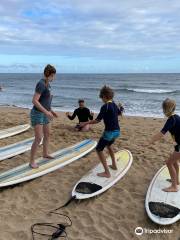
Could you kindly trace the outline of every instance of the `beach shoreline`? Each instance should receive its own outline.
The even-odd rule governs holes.
[[[124,116],[129,117],[146,118],[164,119],[163,114],[164,113],[157,115],[148,115],[128,114],[125,113]],[[10,105],[6,104],[8,105],[0,105],[0,110],[1,108],[5,109],[4,108],[20,109],[24,110],[22,109],[29,111],[31,110],[32,106],[30,107],[26,106],[22,107],[23,106]],[[68,112],[72,113],[75,111],[73,110],[79,107],[77,106],[73,108],[63,108],[61,109],[52,107],[54,111],[61,113],[65,113]],[[92,111],[96,116],[99,113],[100,109],[98,110]]]
[[[72,227],[67,229],[68,239],[73,240],[107,240],[152,239],[163,240],[178,239],[179,234],[180,221],[170,226],[159,226],[155,224],[148,218],[144,207],[146,192],[153,177],[160,168],[173,149],[173,144],[170,135],[158,144],[146,148],[142,147],[155,132],[160,131],[166,119],[151,117],[141,117],[125,116],[120,119],[121,131],[121,136],[115,143],[114,147],[115,151],[125,148],[131,151],[133,158],[133,163],[127,174],[116,184],[106,192],[95,198],[76,203],[74,202],[59,212],[66,214],[71,217],[73,223]],[[69,198],[73,187],[77,181],[97,164],[98,160],[94,150],[91,153],[79,160],[54,172],[53,172],[29,182],[24,183],[14,187],[1,190],[1,208],[0,213],[1,219],[0,223],[1,239],[21,240],[31,240],[30,226],[37,222],[60,222],[61,220],[58,216],[46,215],[49,211],[63,205]],[[59,118],[54,120],[51,125],[51,133],[50,152],[72,145],[87,138],[91,138],[98,140],[104,128],[103,123],[93,126],[90,132],[83,133],[73,131],[73,127],[77,123],[77,119],[73,121],[67,119],[64,112],[59,112]],[[29,109],[14,107],[0,107],[0,129],[3,129],[30,122],[29,117]],[[1,162],[0,167],[0,171],[2,172],[29,161],[29,151],[23,154]],[[166,229],[173,230],[172,234],[155,234],[139,236],[135,235],[134,231],[136,227],[142,227],[148,229]],[[21,134],[1,140],[0,147],[28,138],[33,136],[33,129]],[[41,156],[41,152],[42,148],[40,147],[37,154],[37,158]]]

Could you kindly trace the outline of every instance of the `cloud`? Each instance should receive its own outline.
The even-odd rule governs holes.
[[[0,5],[1,22],[0,23],[0,53],[5,54],[47,55],[67,56],[72,57],[85,57],[113,59],[133,59],[177,57],[180,52],[180,46],[179,42],[180,36],[180,2],[177,0],[172,1],[166,0],[162,1],[148,0],[150,1],[142,0],[137,1],[131,0],[122,1],[116,0],[93,0],[89,1],[79,0],[56,0],[52,1],[46,0],[29,1],[21,0],[1,0]]]

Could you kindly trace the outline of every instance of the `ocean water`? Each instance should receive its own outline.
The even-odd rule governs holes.
[[[52,89],[53,99],[52,104],[54,109],[64,111],[72,111],[77,105],[78,98],[84,98],[88,107],[95,112],[98,112],[102,104],[101,99],[99,99],[99,90],[104,84],[111,86],[115,92],[115,101],[123,103],[126,115],[137,116],[150,116],[163,117],[161,106],[163,100],[168,97],[176,100],[177,104],[177,112],[180,112],[180,74],[57,74],[56,79],[51,85]],[[4,87],[0,94],[0,105],[13,105],[28,108],[32,108],[32,97],[36,83],[42,78],[42,74],[0,74],[0,86]]]

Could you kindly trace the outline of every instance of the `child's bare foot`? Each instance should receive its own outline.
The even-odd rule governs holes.
[[[178,192],[178,188],[176,187],[170,186],[170,187],[162,189],[164,192]]]
[[[44,155],[43,158],[49,159],[50,160],[55,158],[49,155]]]
[[[118,169],[116,165],[109,165],[110,168],[114,170],[117,170]]]
[[[110,178],[111,177],[110,173],[102,172],[103,173],[98,173],[97,176],[102,177]]]
[[[29,165],[32,169],[36,169],[39,168],[38,164],[36,163],[30,163]]]

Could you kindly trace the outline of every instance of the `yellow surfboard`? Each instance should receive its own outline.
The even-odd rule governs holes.
[[[117,164],[117,170],[113,170],[109,168],[111,174],[111,178],[106,178],[97,176],[97,173],[105,171],[104,170],[102,164],[100,163],[77,182],[72,192],[72,197],[76,196],[76,199],[84,199],[88,198],[93,197],[102,193],[111,187],[123,177],[127,172],[131,166],[133,159],[131,152],[127,150],[122,150],[115,153],[115,156]],[[107,161],[108,165],[112,164],[111,163],[111,158],[109,157],[108,156]]]

